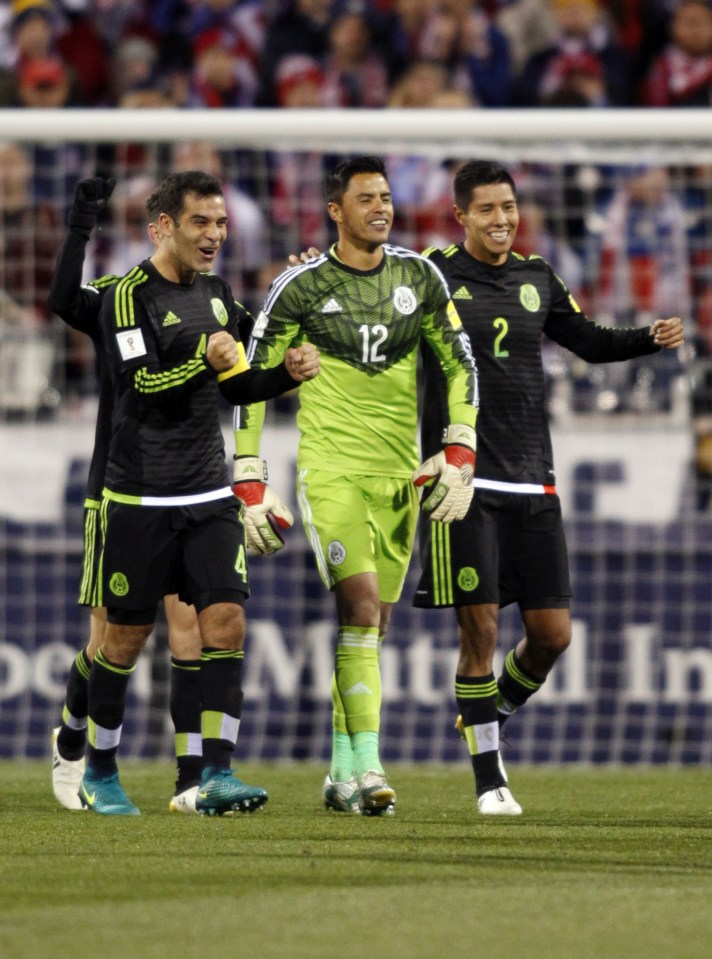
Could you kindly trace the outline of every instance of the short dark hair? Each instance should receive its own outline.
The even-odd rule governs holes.
[[[166,213],[177,223],[184,208],[186,195],[193,194],[202,197],[223,195],[222,187],[219,178],[201,171],[185,171],[171,174],[167,176],[146,202],[146,208],[150,223],[155,220],[161,212]]]
[[[516,198],[516,187],[513,178],[507,169],[496,161],[480,160],[473,160],[464,164],[457,172],[454,181],[454,195],[455,203],[462,211],[467,210],[472,198],[473,191],[479,186],[501,183],[509,183]]]
[[[326,175],[324,183],[324,193],[327,203],[341,203],[344,195],[348,188],[350,181],[355,175],[363,173],[373,173],[382,175],[388,181],[385,163],[381,158],[374,156],[361,156],[349,160],[343,161],[336,166]]]

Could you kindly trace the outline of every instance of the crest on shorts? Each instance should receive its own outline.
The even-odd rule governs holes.
[[[479,584],[479,577],[477,571],[472,567],[464,567],[459,570],[457,581],[458,586],[462,591],[469,592],[475,590]]]
[[[396,310],[404,315],[409,315],[413,313],[417,306],[416,298],[413,292],[409,287],[402,286],[396,288],[394,292],[393,301]]]
[[[346,550],[341,542],[335,540],[330,543],[328,547],[328,558],[331,565],[338,566],[342,564],[346,557]]]
[[[125,596],[129,591],[129,586],[127,578],[122,572],[116,572],[111,577],[109,583],[109,587],[112,593],[117,596]]]
[[[228,319],[228,314],[224,302],[218,298],[211,298],[211,305],[213,313],[217,321],[222,326],[226,326]]]
[[[530,312],[537,312],[541,305],[540,297],[536,287],[531,284],[523,284],[520,289],[520,301],[525,309]]]

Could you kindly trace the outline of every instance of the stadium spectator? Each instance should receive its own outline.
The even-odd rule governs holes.
[[[56,46],[56,13],[52,0],[14,0],[12,7],[13,14],[11,29],[15,82],[11,100],[7,105],[55,108],[74,104],[77,98],[76,78],[69,64],[64,61]],[[3,96],[8,97],[7,79]]]
[[[276,15],[267,28],[261,58],[260,90],[257,101],[259,106],[273,106],[284,105],[280,98],[276,74],[286,57],[299,54],[310,57],[320,64],[327,53],[329,44],[329,32],[332,16],[333,0],[290,0],[285,9]]]
[[[411,64],[415,61],[425,59],[437,59],[439,52],[438,44],[439,38],[435,28],[437,9],[436,0],[394,0],[392,6],[377,22],[377,44],[386,61],[391,85],[398,81]]]
[[[433,19],[433,38],[430,57],[446,65],[454,86],[468,94],[475,105],[493,107],[506,106],[509,100],[511,81],[509,46],[507,38],[490,20],[479,0],[441,0]]]
[[[399,80],[393,85],[387,104],[389,108],[414,108],[419,109],[432,107],[435,98],[449,89],[453,89],[447,68],[442,62],[435,60],[420,59],[414,61],[407,67]]]
[[[618,44],[607,20],[605,9],[598,0],[551,0],[557,23],[557,32],[552,44],[543,51],[533,54],[525,64],[514,86],[512,104],[518,106],[539,106],[557,94],[561,86],[562,78],[570,69],[574,58],[579,58],[579,64],[587,63],[584,73],[590,73],[593,63],[596,71],[600,70],[604,83],[603,105],[622,106],[632,103],[630,67],[626,54]]]
[[[229,108],[254,106],[258,79],[256,67],[240,48],[240,43],[229,33],[217,30],[203,32],[194,45],[194,62],[191,79],[191,91],[189,101],[190,107]]]
[[[667,169],[662,167],[637,167],[623,172],[620,185],[589,223],[590,235],[598,241],[592,277],[597,314],[617,326],[647,326],[655,317],[681,313],[689,318],[692,314],[689,238],[683,201],[672,187]],[[670,409],[671,386],[681,372],[678,355],[665,354],[648,363],[634,363],[607,369],[605,379],[599,386],[612,398],[618,397],[618,406],[628,406],[638,412]]]
[[[669,41],[665,48],[652,64],[645,80],[640,97],[642,106],[655,107],[710,107],[712,103],[712,5],[706,0],[680,0],[673,11],[669,31]]]
[[[57,34],[56,47],[65,62],[71,64],[76,78],[77,89],[76,100],[77,104],[83,106],[97,106],[105,104],[109,93],[110,65],[107,49],[96,23],[97,17],[93,16],[88,4],[66,3],[61,1],[62,16]]]
[[[352,11],[347,7],[346,11],[337,16],[332,23],[329,32],[329,46],[324,62],[324,104],[329,107],[354,107],[377,108],[385,105],[388,97],[388,77],[383,58],[374,51],[371,27],[365,13],[358,10]]]
[[[557,23],[550,0],[514,0],[497,5],[494,22],[507,38],[509,45],[512,75],[516,78],[531,57],[550,46],[555,39],[557,28]]]

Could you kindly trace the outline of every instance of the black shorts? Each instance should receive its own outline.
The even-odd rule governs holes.
[[[104,499],[102,506],[104,542],[100,585],[111,622],[136,622],[135,617],[112,615],[112,610],[149,612],[153,616],[141,621],[153,623],[158,603],[165,594],[178,593],[182,600],[195,606],[198,612],[217,602],[244,602],[249,592],[244,528],[240,516],[240,506],[234,496],[212,502],[190,506],[141,506]]]
[[[477,490],[471,507],[465,519],[448,524],[432,522],[422,513],[419,523],[421,574],[413,602],[416,607],[431,608],[494,603],[503,607],[515,602],[523,609],[568,608],[571,591],[567,552],[559,497],[554,494],[516,494]]]

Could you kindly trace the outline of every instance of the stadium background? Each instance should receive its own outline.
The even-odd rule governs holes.
[[[277,270],[287,252],[302,248],[304,223],[323,231],[318,183],[323,164],[348,151],[387,153],[395,183],[433,188],[428,206],[418,194],[401,204],[394,240],[415,245],[424,237],[449,239],[447,190],[456,158],[496,156],[513,166],[532,223],[544,211],[544,230],[521,236],[549,258],[560,255],[561,271],[595,318],[609,322],[644,323],[653,315],[684,314],[691,344],[681,359],[610,371],[582,368],[565,355],[546,350],[558,480],[564,503],[574,586],[574,644],[538,697],[509,727],[508,759],[519,762],[708,762],[712,756],[712,527],[696,430],[702,420],[706,368],[703,322],[710,191],[709,120],[680,110],[674,117],[624,111],[586,116],[541,110],[525,121],[515,110],[486,115],[474,126],[470,111],[359,113],[293,111],[280,117],[257,111],[197,113],[179,117],[160,111],[121,111],[120,117],[102,110],[71,115],[48,111],[1,112],[0,145],[19,143],[31,161],[30,174],[60,218],[78,176],[111,168],[122,185],[159,178],[171,166],[176,142],[209,142],[218,148],[225,179],[256,199],[262,215],[269,270]],[[50,316],[33,325],[2,320],[0,375],[0,757],[46,755],[49,730],[58,720],[67,668],[86,635],[87,614],[75,606],[81,554],[81,503],[93,429],[92,367],[82,344],[68,340],[61,324]],[[245,709],[239,752],[248,758],[326,758],[330,741],[329,679],[334,628],[331,598],[323,592],[301,531],[295,528],[282,555],[252,562]],[[461,759],[462,746],[452,729],[455,634],[451,613],[412,610],[413,568],[384,650],[384,756],[407,761]],[[689,300],[684,311],[650,297],[650,289],[606,302],[598,299],[605,262],[606,211],[632,178],[664,171],[660,205],[675,201],[684,221]],[[168,757],[173,749],[167,712],[167,654],[161,625],[132,682],[124,754]],[[293,399],[274,409],[265,449],[275,487],[293,499]],[[670,261],[669,221],[662,214],[635,235],[649,246],[623,245],[612,255],[640,266],[644,255],[652,277],[679,279],[679,267]],[[257,306],[267,273],[252,278],[241,273],[235,245],[224,267],[242,297]],[[103,224],[96,249],[110,250],[127,226],[117,212]],[[519,638],[519,618],[509,609],[503,616],[501,655]],[[296,169],[302,188],[298,197],[285,191]],[[12,257],[14,239],[5,231],[4,258]],[[98,251],[87,275],[104,266]],[[225,410],[226,446],[230,452],[229,411]],[[663,242],[652,242],[656,222]],[[566,264],[581,268],[572,280]]]

